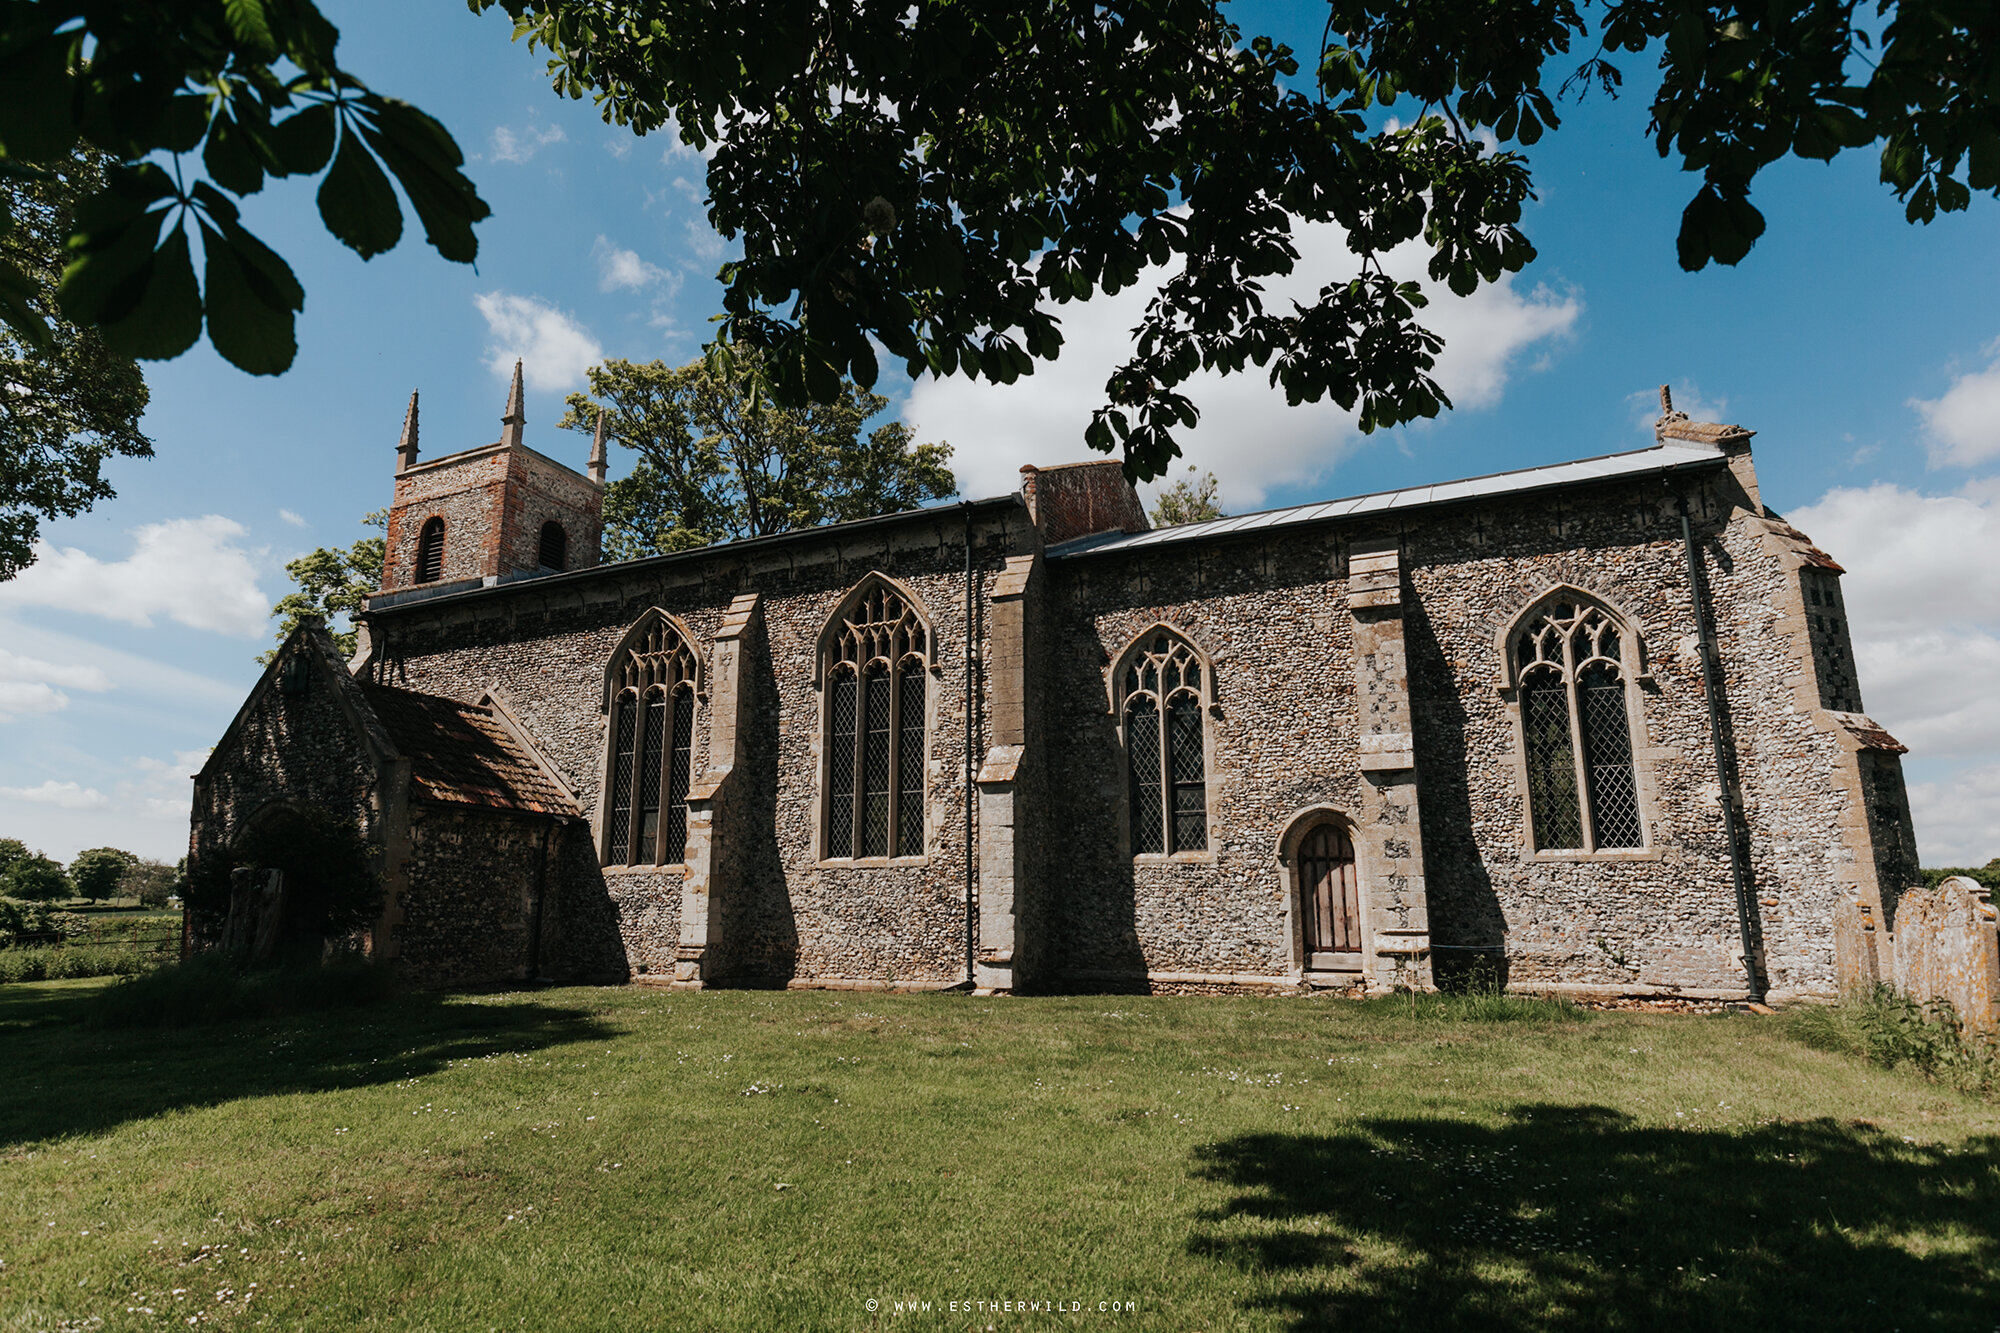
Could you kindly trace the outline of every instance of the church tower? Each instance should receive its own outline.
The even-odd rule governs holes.
[[[397,451],[394,496],[387,529],[382,594],[423,589],[493,584],[599,565],[605,480],[605,424],[601,413],[587,474],[581,474],[523,444],[525,421],[522,364],[517,360],[498,442],[420,462],[418,395],[412,394]]]

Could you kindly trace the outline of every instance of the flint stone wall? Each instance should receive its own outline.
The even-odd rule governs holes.
[[[424,461],[397,475],[387,531],[382,587],[387,591],[415,585],[416,552],[423,525],[432,515],[444,519],[445,542],[439,582],[476,579],[495,572],[501,534],[501,520],[509,466],[508,453],[495,444],[477,458],[450,456]]]
[[[1355,542],[1400,539],[1407,583],[1403,612],[1431,933],[1441,955],[1503,954],[1513,982],[1599,988],[1741,991],[1737,917],[1683,549],[1673,498],[1657,478],[1424,512],[1423,517],[1055,561],[1052,708],[1067,868],[1059,935],[1065,970],[1075,977],[1187,973],[1287,974],[1298,968],[1289,885],[1275,850],[1291,819],[1310,806],[1365,810],[1345,554]],[[1763,531],[1728,472],[1719,468],[1688,487],[1735,724],[1770,981],[1775,988],[1832,989],[1832,901],[1846,852],[1829,833],[1853,798],[1840,775],[1843,750],[1793,699],[1792,681],[1811,670],[1810,646],[1793,640],[1772,605],[1790,573],[1761,547]],[[1538,853],[1528,846],[1515,705],[1502,695],[1499,638],[1529,605],[1558,585],[1573,585],[1624,613],[1642,638],[1648,675],[1637,688],[1632,739],[1648,845],[1641,852]],[[1135,863],[1126,852],[1124,774],[1105,672],[1133,637],[1158,621],[1177,627],[1213,658],[1215,710],[1208,720],[1211,852]],[[1365,929],[1372,929],[1369,877],[1396,857],[1397,829],[1364,823],[1357,831]]]
[[[386,805],[379,791],[376,764],[326,680],[317,677],[304,692],[289,694],[272,687],[255,694],[194,785],[189,854],[195,859],[227,851],[261,814],[276,807],[319,811],[356,824],[370,841],[382,843]],[[270,666],[266,678],[274,680],[283,660]]]
[[[523,447],[510,450],[509,464],[511,483],[505,490],[505,509],[497,549],[497,563],[490,572],[498,574],[539,569],[541,528],[552,520],[566,531],[568,569],[584,569],[600,563],[602,487],[530,449]]]
[[[534,951],[529,938],[537,891],[546,892],[548,880],[538,876],[548,819],[425,803],[413,810],[407,880],[401,895],[402,920],[398,929],[399,963],[404,973],[428,986],[529,977]]]
[[[603,707],[604,671],[625,632],[654,606],[683,622],[707,671],[716,628],[735,595],[753,590],[762,596],[763,643],[743,666],[750,693],[746,769],[730,782],[731,824],[768,831],[726,849],[731,882],[717,886],[713,907],[722,916],[714,975],[741,984],[880,982],[944,985],[962,981],[965,926],[964,853],[965,649],[963,517],[954,512],[805,543],[642,562],[576,579],[536,579],[462,598],[405,604],[370,616],[375,657],[367,670],[383,683],[473,701],[493,686],[575,794],[589,817],[592,846],[601,835],[607,718]],[[820,774],[820,694],[815,671],[820,634],[841,599],[872,571],[907,585],[929,623],[932,670],[927,679],[926,845],[923,857],[860,865],[817,860]],[[616,945],[585,942],[585,951],[631,974],[674,975],[684,874],[681,866],[597,869],[594,857],[565,860],[562,893],[570,919],[616,921]],[[975,607],[981,605],[1004,558],[1035,538],[1019,507],[986,507],[974,515]],[[706,700],[697,700],[695,773],[706,769],[709,718]]]

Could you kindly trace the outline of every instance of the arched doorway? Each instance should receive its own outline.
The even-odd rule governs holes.
[[[1346,830],[1334,822],[1320,822],[1306,832],[1295,853],[1296,879],[1306,970],[1357,971],[1363,962],[1358,870],[1353,843]]]

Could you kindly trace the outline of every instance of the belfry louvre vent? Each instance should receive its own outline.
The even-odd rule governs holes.
[[[442,518],[433,516],[426,521],[421,530],[417,549],[414,581],[418,583],[436,582],[441,578],[444,554],[445,536],[445,526]]]
[[[559,523],[552,521],[543,524],[540,531],[538,563],[541,568],[558,572],[566,570],[567,534]]]

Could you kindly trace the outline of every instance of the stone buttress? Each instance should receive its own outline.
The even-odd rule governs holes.
[[[760,836],[760,830],[734,827],[730,799],[742,785],[743,750],[754,682],[743,671],[747,642],[763,632],[760,596],[752,592],[733,599],[716,633],[709,677],[707,767],[688,790],[688,843],[673,987],[698,990],[714,978],[717,961],[713,954],[720,941],[721,914],[717,909],[717,896],[727,892],[732,870],[741,863],[730,842]]]
[[[1400,542],[1393,540],[1357,541],[1350,552],[1347,606],[1352,619],[1360,767],[1366,783],[1365,806],[1355,812],[1369,891],[1363,927],[1369,950],[1363,964],[1370,988],[1431,986],[1429,919],[1418,812],[1418,780],[1403,622],[1404,589]]]

